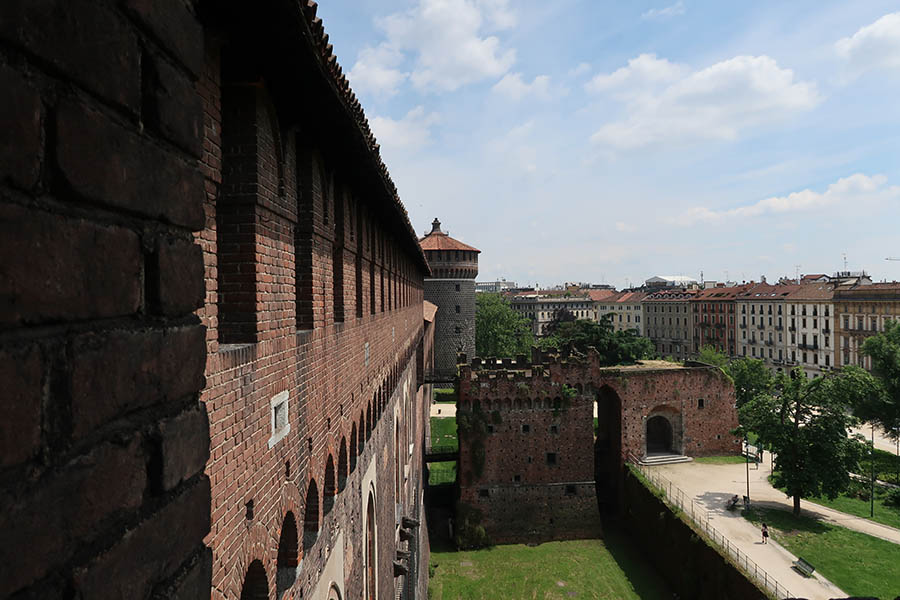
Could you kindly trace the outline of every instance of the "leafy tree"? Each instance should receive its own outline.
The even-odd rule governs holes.
[[[862,352],[872,359],[873,371],[881,385],[880,393],[874,394],[863,400],[856,408],[855,414],[863,420],[877,423],[890,435],[896,437],[900,431],[900,321],[894,321],[885,325],[885,331],[867,339],[862,346]]]
[[[529,354],[533,340],[533,336],[530,321],[513,310],[507,301],[498,294],[480,293],[476,295],[476,355],[483,357],[514,357],[518,354]]]
[[[589,320],[566,321],[559,324],[553,335],[544,338],[539,342],[543,349],[557,349],[571,348],[586,354],[589,348],[594,347],[600,355],[602,364],[612,365],[633,363],[638,360],[650,358],[654,355],[654,347],[649,339],[638,336],[633,330],[623,331],[615,331],[608,315],[598,322]]]
[[[728,365],[728,357],[711,345],[706,345],[701,348],[697,357],[698,361],[707,364],[719,367],[723,369]]]
[[[737,404],[739,408],[760,394],[767,394],[771,392],[774,381],[773,376],[762,360],[749,358],[740,358],[731,361],[725,370],[731,377],[734,382]]]
[[[851,367],[824,377],[808,380],[799,367],[789,374],[779,374],[776,378],[772,393],[762,393],[749,400],[740,410],[742,427],[755,431],[761,442],[771,447],[775,455],[774,486],[786,489],[788,496],[793,497],[793,513],[799,515],[801,498],[820,495],[825,495],[832,499],[847,488],[850,482],[849,472],[855,469],[865,447],[854,439],[848,438],[847,429],[857,421],[848,412],[848,408],[878,388],[877,382],[864,370]]]
[[[577,319],[575,315],[569,310],[564,308],[555,310],[551,319],[545,327],[544,332],[546,336],[553,336],[563,323],[575,322]]]

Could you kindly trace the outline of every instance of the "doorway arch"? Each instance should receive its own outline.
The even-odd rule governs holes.
[[[655,415],[648,419],[646,425],[646,434],[647,454],[660,453],[675,453],[674,440],[674,431],[671,423],[667,417],[662,415]]]

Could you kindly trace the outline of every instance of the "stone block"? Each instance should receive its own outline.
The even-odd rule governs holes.
[[[72,219],[11,205],[2,205],[0,211],[0,263],[6,266],[0,278],[0,325],[29,324],[53,321],[121,316],[135,313],[140,306],[141,286],[141,262],[139,240],[134,232],[122,228],[102,226],[78,219]]]
[[[125,5],[143,25],[147,27],[165,48],[175,56],[197,77],[204,69],[204,33],[199,23],[182,0],[173,0],[162,3],[151,0],[126,0]]]
[[[4,416],[0,421],[0,467],[6,467],[18,464],[32,458],[39,448],[41,435],[41,407],[43,380],[43,366],[41,352],[37,345],[30,345],[24,348],[0,348],[0,379],[4,387]]]
[[[56,159],[63,175],[76,193],[102,204],[197,230],[201,229],[205,222],[203,210],[204,184],[201,172],[172,153],[164,150],[145,137],[128,130],[123,126],[76,100],[70,99],[62,102],[58,110]]]
[[[142,59],[153,66],[145,68],[145,97],[153,99],[144,103],[142,115],[144,123],[197,158],[201,157],[203,149],[202,133],[203,121],[203,112],[202,99],[191,80],[164,60],[146,55]]]
[[[87,333],[75,338],[71,346],[72,363],[70,385],[72,400],[73,435],[78,439],[105,423],[140,408],[178,400],[189,394],[199,392],[203,385],[203,375],[205,364],[205,329],[201,324],[167,329],[121,330],[101,333]]]
[[[91,91],[138,114],[141,97],[140,58],[137,38],[127,21],[101,3],[87,0],[6,0],[0,4],[0,38],[40,57]]]
[[[0,96],[0,117],[4,134],[6,149],[0,156],[0,179],[8,178],[17,186],[24,188],[32,188],[38,182],[42,153],[42,142],[41,125],[42,111],[40,98],[38,92],[28,84],[20,73],[5,65],[0,65],[0,89],[4,91]]]
[[[162,422],[160,426],[162,458],[162,481],[163,489],[168,491],[197,473],[202,472],[209,457],[210,437],[207,413],[204,407],[198,405],[192,409],[177,416]]]
[[[156,286],[159,296],[157,303],[162,314],[176,315],[189,313],[203,305],[205,293],[203,253],[201,247],[190,241],[172,238],[164,238],[159,241],[156,274],[158,281]]]

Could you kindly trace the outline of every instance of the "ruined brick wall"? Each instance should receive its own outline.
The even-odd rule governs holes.
[[[595,532],[600,510],[615,510],[621,503],[622,466],[631,457],[644,457],[648,452],[648,422],[655,417],[662,417],[671,429],[671,447],[666,450],[691,456],[731,454],[740,451],[738,440],[728,432],[737,426],[733,385],[720,370],[707,367],[685,367],[651,361],[631,367],[603,368],[595,351],[587,356],[563,360],[555,354],[533,363],[522,357],[487,364],[478,359],[460,367],[458,424],[460,432],[460,500],[483,511],[483,525],[494,541],[519,541],[581,537]],[[599,426],[592,425],[596,405]],[[508,510],[512,502],[517,510]]]
[[[238,598],[249,590],[261,597],[324,598],[333,584],[345,598],[364,597],[368,571],[380,597],[392,597],[401,587],[412,587],[424,598],[427,545],[424,522],[401,539],[402,517],[422,520],[423,485],[421,478],[427,403],[417,371],[417,351],[423,340],[423,255],[384,191],[365,175],[371,168],[353,136],[328,77],[323,78],[314,60],[326,50],[314,9],[299,16],[313,30],[294,32],[300,47],[291,60],[282,56],[281,26],[242,11],[212,15],[206,42],[206,70],[199,86],[205,109],[206,228],[200,235],[206,269],[206,303],[200,313],[207,326],[206,402],[212,439],[208,471],[212,484],[212,530],[206,540],[213,550],[212,598]],[[376,532],[374,564],[367,568],[366,529]],[[411,569],[409,577],[394,573],[394,559]],[[309,34],[315,43],[313,62],[304,54]],[[274,22],[296,23],[296,15],[284,14]],[[374,521],[366,514],[372,495]]]
[[[0,5],[0,112],[3,116],[4,144],[0,156],[0,383],[4,392],[5,417],[0,422],[0,597],[199,598],[209,593],[211,554],[203,542],[210,523],[210,486],[203,471],[209,448],[207,414],[199,400],[205,359],[204,328],[193,312],[203,301],[203,261],[191,234],[203,227],[203,178],[197,169],[203,113],[193,90],[203,67],[203,35],[192,9],[182,2],[52,0],[10,1]]]

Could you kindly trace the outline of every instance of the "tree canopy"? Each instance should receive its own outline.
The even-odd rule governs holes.
[[[850,482],[849,473],[856,468],[865,446],[848,436],[848,428],[857,421],[847,410],[878,388],[877,382],[864,370],[852,367],[809,381],[800,368],[795,368],[789,375],[783,373],[776,376],[771,393],[759,393],[740,408],[742,427],[756,432],[761,442],[771,447],[775,457],[774,484],[778,487],[783,487],[793,499],[793,513],[799,515],[801,498],[822,495],[833,498],[846,489]]]
[[[529,354],[533,341],[533,336],[530,321],[526,318],[521,316],[513,310],[508,302],[498,294],[486,293],[478,293],[476,297],[476,330],[475,334],[476,354],[481,357],[514,357],[518,354]]]
[[[711,345],[706,345],[701,347],[697,357],[697,361],[707,364],[719,367],[723,369],[728,365],[728,356]]]
[[[732,360],[724,370],[731,376],[734,383],[737,404],[739,408],[760,394],[767,394],[771,393],[774,382],[773,376],[762,360],[744,357]]]
[[[566,321],[558,323],[554,329],[554,333],[540,340],[541,347],[545,349],[559,349],[572,348],[586,354],[591,346],[600,354],[602,363],[606,365],[629,364],[638,360],[652,358],[655,352],[651,341],[636,334],[635,330],[615,331],[608,315],[599,321],[585,320]]]
[[[890,435],[896,437],[900,431],[900,321],[894,321],[886,324],[885,331],[867,339],[862,346],[862,352],[872,358],[872,370],[880,384],[880,390],[860,402],[855,411],[856,415],[864,420],[877,423]]]

